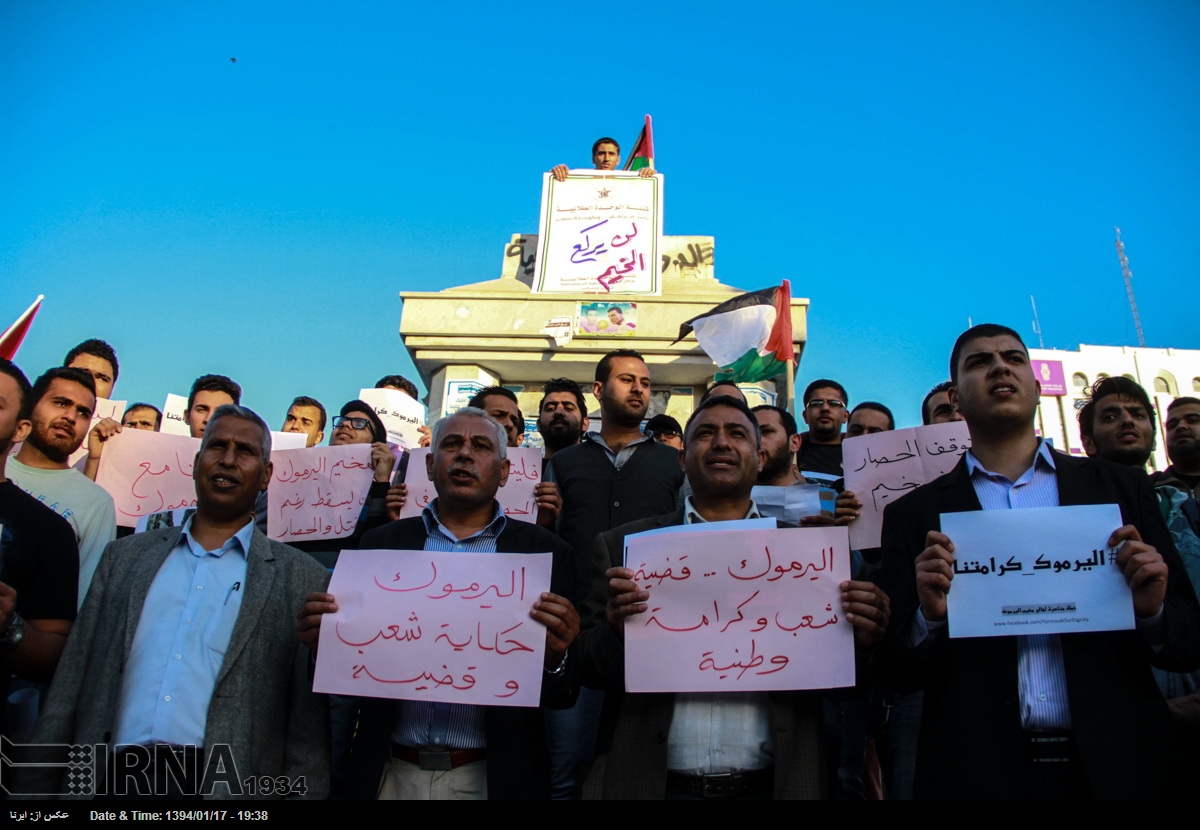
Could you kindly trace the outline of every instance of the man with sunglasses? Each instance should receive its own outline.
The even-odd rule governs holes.
[[[344,404],[338,416],[333,419],[332,424],[334,430],[329,446],[356,444],[372,444],[371,463],[374,472],[371,498],[375,497],[375,490],[379,490],[378,498],[383,498],[397,459],[387,443],[387,431],[381,420],[369,404],[357,399]]]
[[[848,421],[848,396],[843,386],[835,381],[826,379],[818,379],[809,384],[803,396],[804,406],[802,418],[809,430],[801,434],[801,447],[797,455],[797,464],[807,482],[829,485],[843,477],[842,462],[842,426]]]

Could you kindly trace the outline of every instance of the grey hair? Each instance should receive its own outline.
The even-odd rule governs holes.
[[[465,415],[484,419],[493,426],[496,433],[496,442],[499,449],[499,455],[501,459],[506,458],[507,444],[507,433],[504,427],[488,413],[480,408],[467,406],[459,409],[436,422],[432,430],[431,447],[431,452],[436,450],[439,445],[447,420],[453,415]]]
[[[270,429],[266,423],[259,415],[249,408],[235,404],[224,404],[217,408],[208,421],[199,451],[203,452],[208,442],[212,428],[222,417],[234,417],[249,421],[258,426],[262,434],[261,445],[264,462],[269,460],[272,446]]]

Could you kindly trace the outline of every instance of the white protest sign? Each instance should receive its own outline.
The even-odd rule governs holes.
[[[951,470],[970,445],[970,437],[965,422],[954,422],[869,434],[842,440],[843,465],[846,489],[854,492],[863,505],[859,518],[849,526],[850,547],[859,550],[880,547],[883,515],[885,507],[922,484],[932,481]]]
[[[125,429],[107,439],[95,481],[115,499],[117,526],[134,527],[140,517],[161,511],[194,506],[196,502],[195,488],[192,476],[194,460],[200,445],[200,439],[164,433],[133,429]]]
[[[68,457],[68,466],[76,467],[82,471],[88,454],[88,440],[90,436],[91,429],[104,418],[111,418],[119,422],[125,410],[126,402],[101,398],[97,398],[95,408],[88,429],[88,433],[78,449]]]
[[[166,397],[162,410],[163,414],[160,427],[161,432],[174,435],[191,436],[190,428],[184,419],[187,408],[187,397],[170,393]]]
[[[650,593],[648,611],[625,619],[625,690],[632,692],[756,691],[845,687],[855,684],[853,630],[842,614],[840,583],[850,578],[850,553],[845,528],[722,530],[719,524],[690,526],[690,532],[636,534],[626,538],[626,565],[634,571],[634,581]]]
[[[380,418],[388,432],[388,441],[399,446],[403,449],[412,449],[419,445],[420,433],[418,428],[425,425],[427,412],[425,406],[405,393],[394,389],[360,389],[359,399],[371,406]]]
[[[285,542],[321,540],[345,538],[353,534],[373,478],[370,462],[371,446],[364,444],[332,446],[272,451],[273,473],[268,486],[268,526],[270,538]]]
[[[306,448],[308,436],[304,433],[284,432],[271,431],[272,460],[274,457],[274,453],[281,450],[300,449]]]
[[[1123,524],[1118,505],[1112,504],[947,513],[941,515],[941,531],[954,542],[954,576],[947,597],[947,618],[950,637],[984,637],[1134,629],[1132,594],[1106,540]]]
[[[558,182],[550,173],[544,174],[535,275],[531,291],[550,293],[608,293],[657,295],[661,293],[659,251],[662,231],[663,175],[643,178],[634,172],[615,171],[571,170],[565,182]]]
[[[820,515],[822,511],[820,496],[821,485],[804,484],[789,486],[772,486],[760,485],[752,488],[751,497],[762,514],[793,524],[798,525],[803,517]]]
[[[534,496],[534,487],[541,481],[542,463],[542,449],[535,447],[509,448],[506,452],[511,465],[507,483],[497,491],[496,497],[505,515],[524,521],[535,522],[537,517],[537,505]],[[408,490],[406,501],[399,518],[418,516],[437,496],[433,483],[428,477],[425,460],[430,453],[430,448],[417,448],[409,451],[409,458],[405,480]]]
[[[533,707],[539,705],[546,633],[545,628],[531,619],[528,612],[541,593],[549,590],[552,562],[551,553],[519,554],[377,550],[345,552],[338,560],[328,590],[337,600],[339,612],[323,615],[314,681],[314,692],[452,703]]]

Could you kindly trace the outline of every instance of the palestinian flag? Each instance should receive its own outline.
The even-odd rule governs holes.
[[[645,123],[635,142],[628,156],[623,169],[635,171],[648,167],[653,168],[654,154],[652,132],[651,117],[648,113],[645,117]]]
[[[692,331],[703,349],[723,371],[717,373],[717,379],[730,379],[740,383],[751,383],[775,377],[787,371],[787,361],[795,359],[790,308],[790,283],[785,279],[781,286],[743,294],[719,304],[710,311],[682,323],[677,343]]]
[[[45,296],[40,294],[32,305],[0,336],[0,356],[11,361],[14,357],[32,323],[35,316]]]

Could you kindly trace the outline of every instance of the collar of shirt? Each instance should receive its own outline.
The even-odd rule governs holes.
[[[684,524],[708,523],[708,521],[702,517],[694,507],[691,496],[687,496],[684,501]],[[764,518],[764,515],[760,512],[756,503],[751,498],[749,510],[743,519],[747,519]]]
[[[644,434],[623,447],[618,451],[612,450],[607,444],[600,433],[591,431],[585,434],[585,439],[598,445],[604,449],[610,461],[619,469],[630,458],[638,445],[653,440]]]
[[[422,517],[428,536],[432,537],[437,536],[453,543],[457,543],[480,539],[495,539],[502,533],[506,525],[507,519],[497,501],[493,501],[495,511],[492,521],[481,530],[463,539],[459,539],[441,523],[438,508],[439,500],[435,498],[433,502],[423,510]]]
[[[189,516],[183,527],[178,544],[185,545],[192,555],[201,558],[207,555],[220,557],[230,550],[237,550],[245,558],[247,557],[255,527],[254,519],[248,520],[246,524],[232,536],[217,550],[209,551],[196,541],[191,532],[194,514]]]
[[[1019,483],[1031,476],[1038,465],[1039,459],[1052,470],[1056,469],[1054,454],[1049,445],[1044,439],[1038,438],[1039,445],[1032,466],[1014,483]],[[966,461],[968,472],[973,479],[977,473],[992,478],[1007,478],[999,474],[988,471],[976,458],[969,448],[966,453]]]

